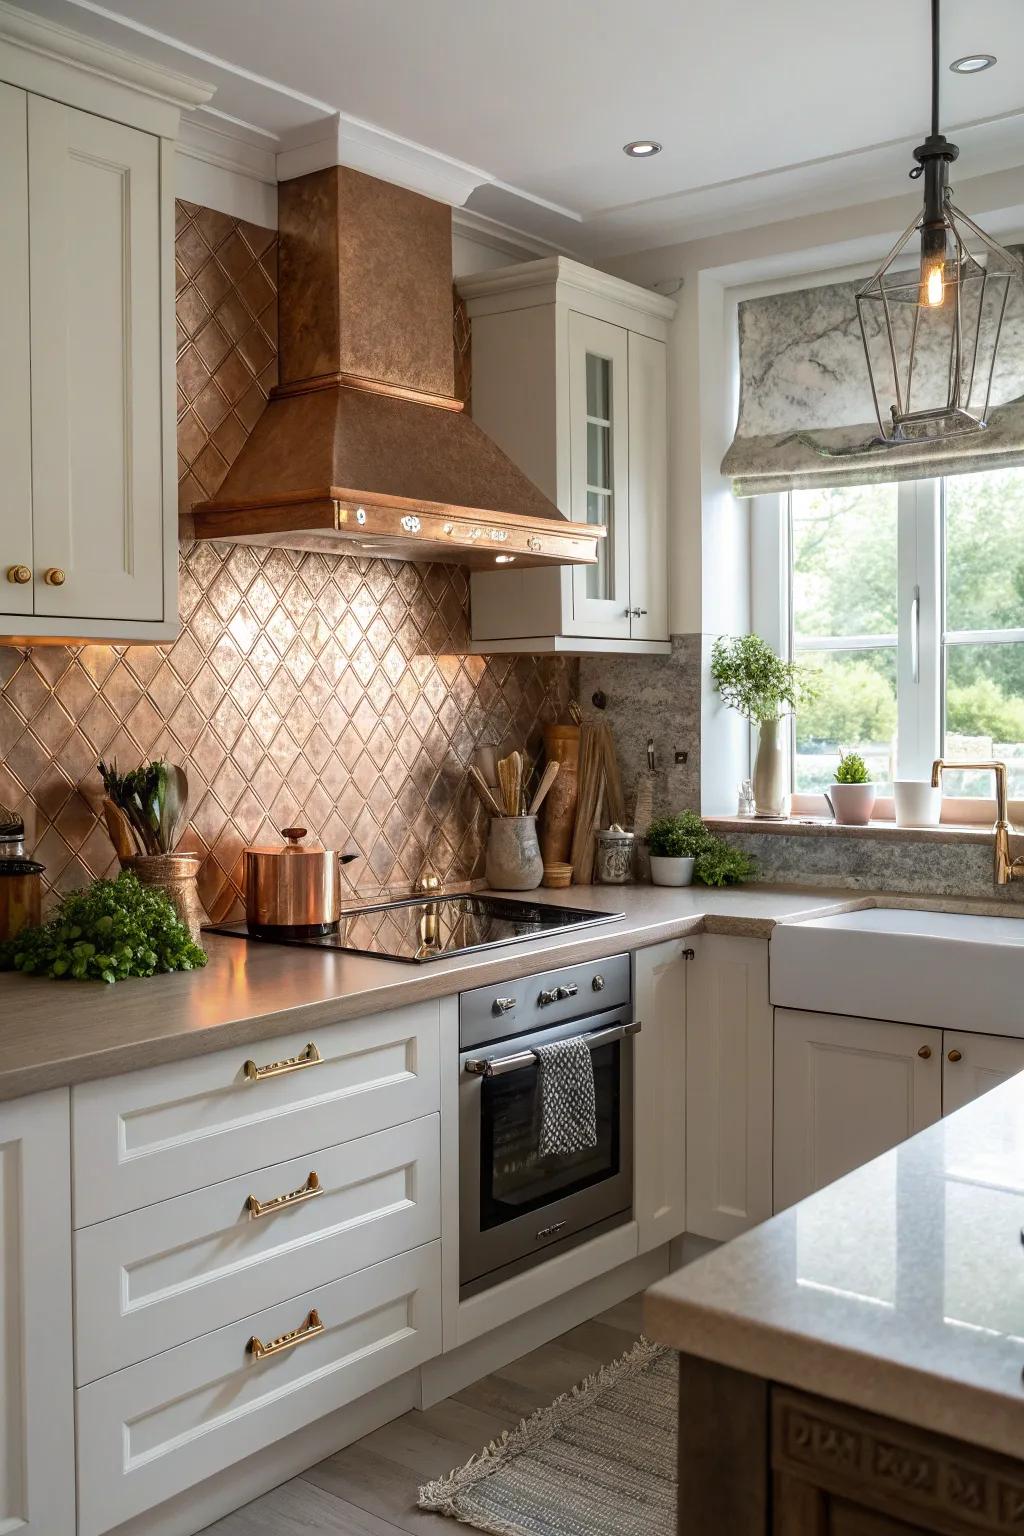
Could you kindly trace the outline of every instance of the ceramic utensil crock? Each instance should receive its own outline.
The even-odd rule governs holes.
[[[485,871],[488,884],[492,889],[517,890],[533,890],[541,884],[544,868],[537,837],[535,815],[495,817],[491,820],[487,847]]]

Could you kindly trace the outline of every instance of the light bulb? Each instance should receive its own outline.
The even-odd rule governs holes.
[[[929,266],[925,281],[925,297],[927,305],[931,307],[937,307],[942,305],[944,297],[943,265],[939,263]]]

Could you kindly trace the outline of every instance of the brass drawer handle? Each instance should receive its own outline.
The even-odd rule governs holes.
[[[932,1054],[931,1046],[923,1045],[918,1050],[917,1054],[922,1059],[928,1060]]]
[[[952,1063],[956,1063],[962,1060],[962,1053],[956,1049],[951,1049],[947,1055],[947,1059]]]
[[[311,1042],[306,1045],[303,1051],[294,1057],[260,1066],[251,1059],[246,1060],[243,1066],[243,1074],[248,1081],[253,1082],[299,1070],[322,1063],[322,1058],[315,1044]]]
[[[252,1218],[259,1218],[276,1212],[286,1207],[307,1201],[324,1193],[316,1171],[311,1171],[304,1185],[293,1191],[262,1202],[254,1195],[250,1194],[245,1204]]]
[[[22,585],[30,582],[32,577],[31,569],[27,565],[21,564],[16,564],[8,567],[6,574],[8,583]]]
[[[265,1344],[256,1336],[251,1337],[246,1347],[255,1360],[261,1360],[273,1355],[287,1351],[325,1331],[325,1327],[316,1309],[311,1309],[305,1321],[299,1328],[283,1334]]]
[[[45,569],[43,577],[44,581],[47,585],[57,587],[62,586],[66,580],[66,574],[64,570],[58,567],[53,567]]]

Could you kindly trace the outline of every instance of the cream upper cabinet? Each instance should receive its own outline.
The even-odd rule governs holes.
[[[774,1070],[774,1210],[782,1210],[888,1150],[938,1119],[942,1109],[943,1032],[917,1025],[776,1008]]]
[[[207,88],[153,68],[139,89],[116,78],[122,58],[101,47],[69,44],[70,60],[58,61],[63,30],[22,17],[9,37],[0,13],[0,427],[4,482],[0,535],[0,640],[68,639],[169,640],[178,633],[174,341],[173,163],[180,104],[208,99]]]
[[[558,256],[458,280],[472,323],[472,410],[474,419],[557,505],[566,517],[607,528],[597,566],[474,572],[471,583],[473,648],[479,651],[664,652],[669,649],[667,574],[667,337],[674,301]]]
[[[75,1536],[74,1399],[72,1372],[72,1289],[68,1090],[61,1090],[0,1104],[0,1532],[29,1536]]]

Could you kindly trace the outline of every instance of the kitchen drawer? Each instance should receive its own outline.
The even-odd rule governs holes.
[[[234,1320],[440,1237],[439,1115],[433,1115],[83,1228],[75,1234],[76,1382],[81,1385],[218,1328]],[[294,1197],[254,1216],[249,1210],[249,1196],[263,1203],[294,1191]]]
[[[72,1095],[73,1212],[77,1228],[223,1180],[363,1136],[439,1110],[438,1039],[439,1004],[435,1001],[355,1020],[295,1031],[249,1048],[241,1046],[184,1062],[77,1086]]]
[[[97,1536],[419,1365],[440,1352],[440,1244],[435,1242],[304,1294],[78,1389],[79,1536]],[[308,1326],[313,1309],[323,1329],[259,1359],[250,1346],[254,1337],[266,1344]]]

